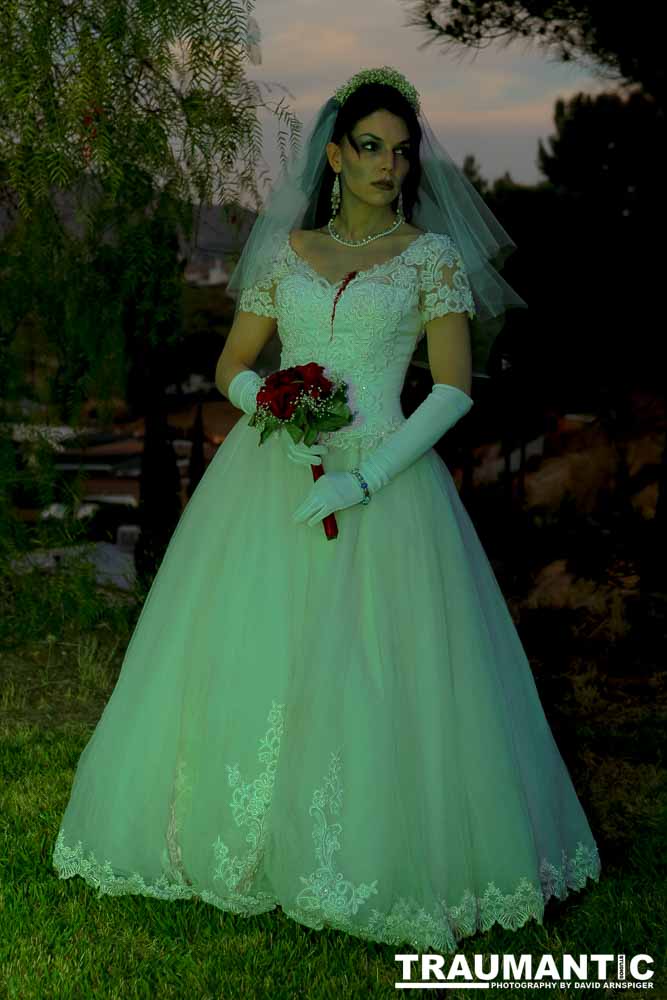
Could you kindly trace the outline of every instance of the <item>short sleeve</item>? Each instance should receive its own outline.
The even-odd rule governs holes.
[[[265,252],[271,262],[270,266],[265,267],[260,277],[255,281],[242,288],[237,309],[277,319],[276,296],[276,287],[286,268],[286,257],[287,241],[283,238],[282,233],[276,233]]]
[[[273,271],[254,283],[242,288],[238,306],[239,310],[250,312],[263,316],[276,318],[275,296],[275,276]]]
[[[474,319],[476,308],[471,287],[462,257],[454,241],[447,234],[435,234],[432,252],[428,253],[422,264],[420,295],[420,314],[424,325],[437,317],[453,312],[467,312],[470,319]]]

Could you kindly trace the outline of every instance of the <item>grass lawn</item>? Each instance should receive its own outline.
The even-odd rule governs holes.
[[[60,881],[51,865],[52,850],[79,756],[113,689],[142,601],[102,591],[85,568],[19,575],[4,566],[1,602],[0,768],[1,772],[0,997],[10,1000],[64,1000],[93,997],[198,1000],[225,998],[303,998],[392,997],[401,971],[393,956],[410,948],[369,943],[337,931],[314,931],[287,918],[280,909],[251,918],[224,913],[200,900],[166,902],[138,896],[98,897],[80,877]],[[664,607],[638,602],[631,563],[611,544],[595,576],[574,573],[558,560],[560,527],[535,529],[520,560],[490,555],[529,656],[544,708],[597,840],[602,862],[601,882],[547,904],[544,926],[531,921],[515,933],[498,928],[466,940],[460,952],[471,962],[474,954],[598,954],[653,955],[653,990],[520,990],[522,997],[645,996],[667,1000],[666,948],[667,776],[665,765],[667,689],[664,655]],[[431,990],[429,994],[448,998],[479,997],[479,991]],[[567,542],[567,552],[587,543],[584,536]]]

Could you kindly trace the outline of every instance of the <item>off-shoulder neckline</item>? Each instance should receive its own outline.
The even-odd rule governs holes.
[[[357,271],[357,276],[373,273],[402,258],[411,250],[414,245],[425,237],[433,235],[432,231],[426,230],[412,240],[404,250],[379,263]],[[331,281],[312,267],[312,265],[296,252],[292,246],[289,232],[286,239],[286,250],[298,261],[314,276],[330,288],[337,288],[346,279],[347,275],[345,275],[335,282]]]

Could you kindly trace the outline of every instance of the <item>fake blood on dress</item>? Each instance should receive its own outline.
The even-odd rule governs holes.
[[[358,271],[355,270],[348,273],[341,284],[340,288],[338,290],[334,299],[333,308],[331,318],[331,332],[330,341],[333,337],[333,327],[337,303],[342,293],[351,280],[357,275]]]

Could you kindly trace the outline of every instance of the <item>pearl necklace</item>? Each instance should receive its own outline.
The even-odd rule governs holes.
[[[353,247],[362,246],[381,237],[388,235],[395,231],[405,220],[402,211],[398,207],[396,215],[396,220],[394,224],[386,230],[381,232],[356,241],[350,241],[346,240],[339,235],[333,227],[333,216],[328,223],[328,230],[333,239],[346,246]]]

